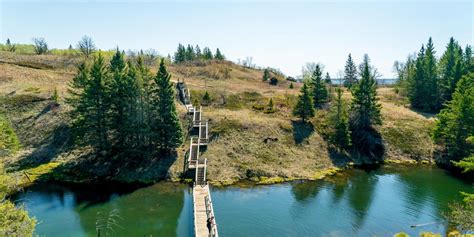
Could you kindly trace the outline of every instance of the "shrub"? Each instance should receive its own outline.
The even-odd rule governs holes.
[[[48,49],[48,46],[44,38],[33,38],[34,48],[35,53],[39,55],[47,53]]]
[[[4,156],[9,155],[17,151],[20,147],[20,143],[16,134],[7,118],[1,114],[0,115],[0,157]]]
[[[272,77],[270,80],[269,84],[272,85],[277,85],[278,83],[278,79],[276,77]]]

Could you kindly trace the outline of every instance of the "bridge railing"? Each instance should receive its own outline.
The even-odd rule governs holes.
[[[218,237],[218,235],[216,219],[214,214],[212,202],[209,189],[209,185],[206,185],[207,192],[208,194],[205,198],[206,211],[207,219],[211,221],[210,226],[210,236],[213,237]]]

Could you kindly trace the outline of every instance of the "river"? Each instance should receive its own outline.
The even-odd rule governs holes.
[[[299,181],[265,186],[246,183],[226,187],[212,188],[211,192],[220,236],[391,236],[395,233],[403,231],[415,236],[422,231],[445,233],[447,227],[443,214],[447,209],[448,203],[461,200],[460,191],[474,192],[472,183],[453,177],[443,170],[434,167],[417,166],[413,167],[386,167],[371,171],[350,170],[319,181]],[[193,236],[192,195],[188,185],[163,182],[146,187],[122,189],[90,186],[82,187],[51,184],[36,185],[12,197],[19,204],[24,204],[29,212],[39,220],[35,234],[42,236],[96,236],[99,228],[102,236],[177,236]]]

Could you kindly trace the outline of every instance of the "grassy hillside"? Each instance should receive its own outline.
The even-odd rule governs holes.
[[[172,80],[185,80],[192,93],[192,98],[204,102],[202,98],[206,90],[210,94],[211,100],[204,108],[204,117],[210,120],[212,141],[203,155],[208,158],[208,178],[215,183],[227,183],[246,178],[265,183],[289,179],[304,178],[315,179],[351,163],[351,154],[339,153],[328,144],[325,138],[327,131],[327,111],[318,111],[311,125],[304,125],[290,115],[301,85],[295,84],[295,89],[289,89],[289,82],[280,77],[277,86],[261,81],[262,71],[243,67],[229,62],[205,61],[203,62],[190,62],[178,65],[169,65],[169,69],[173,76]],[[86,147],[72,148],[68,139],[69,135],[67,112],[70,108],[63,102],[67,92],[67,85],[75,73],[75,66],[80,62],[80,58],[73,56],[45,55],[20,55],[0,51],[0,109],[12,123],[22,147],[19,153],[6,159],[11,170],[18,170],[35,167],[50,162],[62,162],[60,168],[67,174],[83,173],[82,178],[94,179],[93,175],[110,174],[111,170],[98,165],[88,156],[90,149]],[[398,97],[391,88],[380,88],[378,92],[383,106],[382,112],[384,123],[377,128],[382,134],[386,148],[385,159],[392,162],[431,159],[433,147],[429,134],[433,123],[432,119],[412,111],[405,107],[406,101]],[[156,159],[126,170],[114,170],[113,179],[131,181],[151,181],[163,178],[179,178],[183,169],[183,155],[190,145],[186,143],[171,157]],[[58,89],[60,97],[60,107],[51,106],[50,98],[54,88]],[[276,112],[268,114],[263,111],[271,97],[275,105]],[[177,105],[181,117],[185,123],[185,112],[181,105]],[[350,100],[350,94],[345,92],[345,99]]]

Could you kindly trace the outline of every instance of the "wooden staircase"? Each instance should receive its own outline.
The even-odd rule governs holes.
[[[200,146],[207,146],[209,141],[208,132],[208,122],[202,120],[202,107],[196,108],[192,105],[189,91],[184,81],[179,81],[178,79],[177,86],[180,100],[186,108],[189,115],[192,115],[190,130],[197,129],[198,131],[198,138],[192,137],[191,136],[189,152],[185,154],[185,160],[187,169],[195,169],[195,178],[193,186],[194,227],[195,236],[203,237],[205,236],[218,237],[218,232],[210,193],[209,186],[206,179],[207,163],[207,158],[200,158]]]

